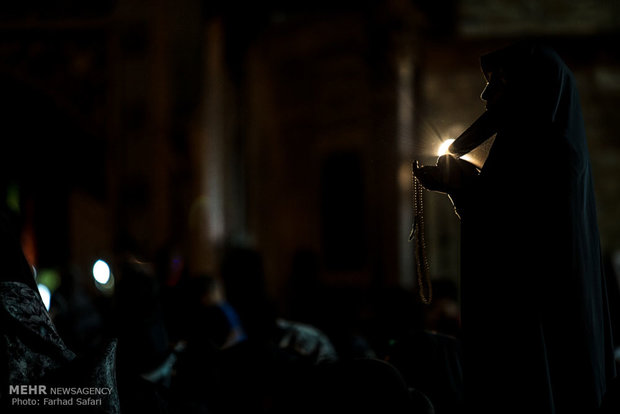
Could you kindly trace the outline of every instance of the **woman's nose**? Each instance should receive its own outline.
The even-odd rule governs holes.
[[[481,93],[480,95],[480,99],[483,101],[487,101],[488,96],[488,92],[490,83],[488,82],[487,82],[485,87]]]
[[[503,88],[503,84],[498,81],[491,80],[486,86],[482,92],[480,96],[481,99],[488,104],[497,101],[502,94]]]

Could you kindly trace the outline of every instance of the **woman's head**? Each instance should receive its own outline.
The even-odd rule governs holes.
[[[498,113],[503,119],[510,118],[522,121],[526,119],[536,119],[547,122],[553,122],[555,118],[555,112],[558,108],[563,95],[573,88],[574,81],[569,70],[559,56],[551,49],[533,42],[520,42],[484,55],[480,59],[482,71],[488,83],[480,98],[486,102],[488,110]]]

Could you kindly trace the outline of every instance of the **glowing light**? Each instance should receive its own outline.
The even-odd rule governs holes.
[[[46,310],[48,310],[49,312],[51,301],[51,293],[48,287],[43,284],[40,283],[37,285],[39,293],[45,306]]]
[[[39,269],[35,275],[36,283],[45,285],[52,293],[59,287],[61,283],[61,279],[59,274],[57,270],[51,269]]]
[[[10,184],[7,189],[6,194],[6,204],[13,212],[20,213],[20,190],[18,184]]]
[[[93,266],[92,270],[94,279],[100,284],[104,285],[107,284],[110,279],[110,269],[108,265],[105,261],[101,260],[97,260]]]
[[[448,149],[450,146],[455,140],[453,139],[448,139],[441,143],[436,155],[441,156],[449,153]]]

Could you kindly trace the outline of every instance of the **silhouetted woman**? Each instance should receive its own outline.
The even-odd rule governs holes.
[[[416,175],[427,189],[449,193],[461,218],[462,234],[461,276],[465,398],[467,404],[478,412],[589,413],[599,406],[606,390],[606,384],[615,376],[606,290],[604,281],[591,170],[578,94],[573,75],[553,50],[530,44],[517,44],[481,57],[481,65],[488,84],[482,95],[488,109],[449,149],[454,156],[441,157],[437,166],[417,168]],[[496,132],[496,137],[485,163],[479,172],[459,157],[480,144]]]

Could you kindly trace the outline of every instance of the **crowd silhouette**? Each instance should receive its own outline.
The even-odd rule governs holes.
[[[146,260],[131,254],[119,254],[115,271],[116,283],[114,295],[99,303],[88,295],[75,268],[62,274],[62,285],[54,293],[47,313],[38,292],[34,275],[21,250],[17,230],[3,214],[3,252],[7,271],[2,273],[3,368],[2,412],[40,412],[41,407],[15,407],[7,387],[17,384],[86,387],[108,387],[115,391],[100,406],[81,408],[79,412],[227,413],[248,412],[269,413],[314,412],[334,409],[373,413],[437,413],[460,412],[459,339],[451,334],[425,331],[423,310],[413,293],[401,288],[376,288],[371,295],[352,289],[309,289],[307,298],[313,305],[305,312],[299,308],[286,317],[278,312],[267,292],[261,254],[255,249],[236,246],[226,247],[218,274],[191,274],[183,266],[172,284],[168,257]],[[45,411],[64,412],[58,407],[44,407]],[[305,296],[302,291],[290,297]],[[427,374],[430,382],[420,380]]]
[[[308,300],[323,310],[307,313],[308,318],[286,319],[279,314],[266,290],[260,252],[246,247],[228,248],[218,275],[190,274],[185,268],[174,284],[170,284],[170,266],[161,266],[124,254],[118,261],[116,293],[106,307],[83,298],[75,275],[63,279],[64,286],[55,292],[48,315],[37,292],[34,277],[19,249],[19,242],[7,219],[3,219],[4,263],[11,272],[4,272],[1,284],[3,355],[3,408],[9,412],[41,412],[31,407],[14,407],[5,389],[12,384],[38,384],[85,387],[109,387],[115,390],[100,407],[82,408],[78,412],[221,413],[253,412],[264,413],[358,412],[363,413],[467,413],[463,395],[462,346],[458,318],[451,310],[456,300],[456,288],[450,281],[437,281],[435,302],[429,306],[421,304],[414,292],[398,287],[376,287],[364,297],[358,292],[310,290]],[[618,406],[618,383],[611,382],[599,413],[614,413]],[[44,412],[63,412],[57,406]],[[343,306],[357,306],[355,313]],[[339,332],[332,341],[329,332]],[[505,356],[507,371],[510,355]],[[357,312],[357,320],[348,319]]]

